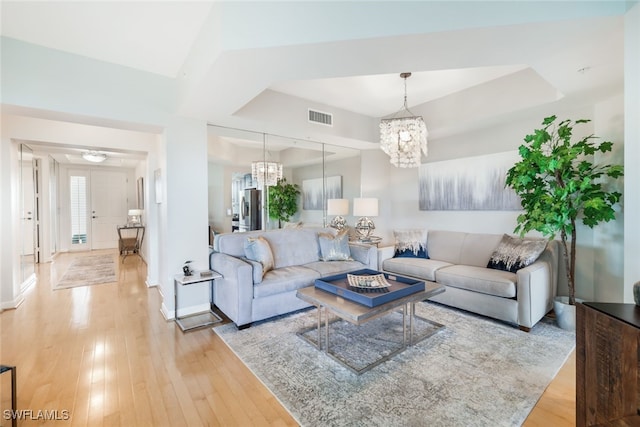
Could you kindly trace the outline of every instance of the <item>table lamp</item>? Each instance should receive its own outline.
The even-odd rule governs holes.
[[[132,209],[128,210],[128,224],[131,225],[141,225],[141,217],[143,210],[139,209]]]
[[[342,230],[347,227],[346,219],[341,215],[347,215],[349,212],[349,199],[327,199],[327,215],[336,215],[330,223],[329,225],[333,228],[338,230]]]
[[[353,212],[354,216],[360,216],[355,226],[356,234],[359,240],[366,241],[370,238],[375,226],[373,222],[369,217],[373,217],[378,216],[378,198],[354,198],[354,207]]]

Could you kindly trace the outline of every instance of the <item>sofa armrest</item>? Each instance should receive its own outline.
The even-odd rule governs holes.
[[[554,296],[553,270],[549,262],[545,260],[539,260],[524,268],[517,271],[518,324],[522,327],[531,328],[551,310]]]
[[[362,263],[368,268],[374,270],[378,270],[378,249],[373,245],[369,245],[355,244],[349,243],[349,247],[351,255],[353,259]]]
[[[393,257],[395,253],[395,246],[388,246],[380,248],[379,247],[378,254],[378,264],[382,272],[384,262],[385,260],[393,258]]]
[[[210,255],[210,267],[221,274],[224,278],[216,280],[214,288],[214,301],[217,307],[225,313],[238,327],[252,322],[253,282],[253,269],[251,265],[241,259],[222,253],[215,252]]]

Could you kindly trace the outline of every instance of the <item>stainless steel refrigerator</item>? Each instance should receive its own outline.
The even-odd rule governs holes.
[[[249,189],[246,189],[240,192],[239,232],[240,231],[260,230],[262,228],[261,207],[262,200],[261,199],[261,191],[254,188]]]

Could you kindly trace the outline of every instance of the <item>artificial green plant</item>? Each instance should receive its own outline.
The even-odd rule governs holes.
[[[512,187],[521,198],[521,202],[524,213],[518,216],[515,232],[523,235],[533,230],[552,240],[559,232],[563,249],[569,289],[569,304],[575,305],[576,223],[580,217],[584,225],[592,228],[602,222],[607,222],[615,219],[614,205],[620,201],[621,192],[607,190],[605,177],[616,179],[623,176],[623,166],[608,164],[594,165],[594,153],[611,151],[613,143],[608,141],[596,142],[597,137],[591,135],[584,137],[576,142],[571,141],[574,126],[590,122],[587,120],[564,120],[556,123],[556,115],[543,119],[542,129],[535,129],[533,134],[528,135],[524,138],[525,143],[519,147],[520,160],[507,172],[506,185]],[[570,238],[571,248],[566,247]]]
[[[278,220],[278,227],[280,228],[282,224],[282,221],[289,221],[290,217],[297,212],[297,199],[300,192],[298,186],[294,184],[287,183],[286,178],[279,179],[276,185],[268,187],[268,214],[270,218]]]

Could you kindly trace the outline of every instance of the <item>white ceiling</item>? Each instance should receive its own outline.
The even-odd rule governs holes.
[[[304,101],[328,106],[376,119],[393,113],[402,107],[404,87],[399,72],[413,72],[407,83],[409,107],[424,107],[448,96],[531,69],[557,91],[558,97],[592,99],[623,83],[622,19],[609,13],[606,2],[558,3],[513,25],[506,25],[517,12],[509,2],[431,2],[444,14],[449,6],[459,14],[468,10],[468,24],[462,28],[447,28],[438,21],[438,16],[425,16],[439,31],[383,37],[347,37],[322,43],[291,42],[268,46],[269,38],[242,28],[243,20],[233,16],[216,16],[216,3],[207,1],[75,2],[2,1],[2,35],[35,44],[173,78],[200,76],[200,81],[190,81],[192,92],[185,97],[182,112],[217,124],[234,124],[239,111],[245,110],[271,90]],[[285,121],[279,124],[269,116],[272,108],[263,108],[264,113],[245,120],[247,127],[254,123],[269,123],[268,129],[286,135],[314,139],[318,135],[304,135]],[[197,73],[190,72],[194,54],[203,45],[213,64]],[[256,49],[224,49],[223,43],[240,45],[247,40],[255,44]],[[255,28],[256,22],[282,19],[275,16],[246,17]],[[327,27],[325,32],[339,38],[344,31],[336,20],[335,28]],[[474,10],[481,11],[484,3],[488,12],[474,24]],[[481,27],[480,20],[496,20],[496,25]],[[490,11],[495,7],[505,9],[504,18]],[[421,21],[415,17],[406,16],[408,26]],[[227,35],[224,41],[211,40],[213,34]],[[359,7],[367,2],[343,3],[349,7]],[[299,9],[319,2],[295,3]],[[573,15],[580,19],[562,21],[560,17]],[[536,2],[521,2],[522,7],[534,7]],[[220,32],[211,31],[211,25],[221,25]],[[311,27],[303,37],[313,38]],[[256,2],[263,10],[269,2]],[[250,3],[236,2],[250,10]],[[231,23],[239,24],[237,34]],[[427,5],[409,2],[403,5]],[[241,81],[229,81],[238,75]],[[366,26],[360,19],[356,24]],[[280,23],[274,22],[277,31]]]
[[[75,1],[71,2],[57,1],[2,1],[2,35],[39,45],[170,77],[176,77],[212,7],[212,2],[196,1],[173,2],[169,1],[141,1],[137,2],[123,1]]]

